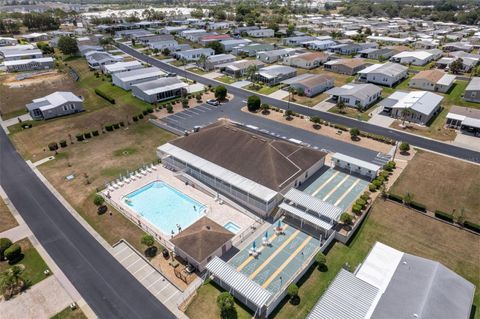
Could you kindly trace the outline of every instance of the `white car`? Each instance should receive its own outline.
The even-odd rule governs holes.
[[[206,103],[210,105],[217,106],[221,104],[215,99],[210,99],[209,101],[208,99]]]

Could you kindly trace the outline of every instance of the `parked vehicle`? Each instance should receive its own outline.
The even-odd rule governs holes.
[[[206,102],[206,103],[211,105],[216,106],[220,105],[220,103],[215,99],[211,99]]]

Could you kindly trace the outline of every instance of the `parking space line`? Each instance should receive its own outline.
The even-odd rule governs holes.
[[[177,291],[170,296],[164,301],[166,303],[167,302],[174,297],[180,292]]]
[[[179,123],[179,121],[170,117],[169,117],[162,119],[166,122],[170,121]]]
[[[122,263],[132,255],[135,253],[133,252],[131,252],[128,256],[120,260],[120,259],[117,260],[121,263]]]
[[[192,117],[192,116],[184,111],[183,112],[175,114],[176,115],[171,115],[174,117],[178,117],[182,119],[186,119],[188,117]],[[185,116],[187,117],[184,117]]]
[[[345,182],[350,176],[351,175],[346,175],[330,192],[321,200],[325,201],[342,185],[344,184],[342,183],[346,183]]]
[[[139,281],[143,281],[144,280],[149,276],[156,272],[155,270],[151,269],[151,272],[146,275],[140,279],[139,280]]]
[[[145,287],[148,289],[151,288],[151,287],[157,283],[157,282],[161,280],[163,281],[164,278],[160,275],[158,276],[160,277],[149,285]]]
[[[199,110],[203,110],[204,112],[209,111],[210,111],[212,110],[203,106],[197,106],[196,109]]]
[[[192,109],[189,109],[183,112],[191,112],[197,115],[201,114],[199,113],[195,113],[197,112]]]
[[[201,108],[197,106],[196,108],[195,106],[195,111],[206,112],[205,110],[199,109]]]
[[[128,270],[129,270],[129,268],[133,266],[140,261],[143,262],[144,262],[143,259],[139,258],[137,260],[125,268]]]
[[[316,196],[325,186],[339,174],[339,171],[337,171],[328,179],[317,188],[312,194],[312,196]]]
[[[134,275],[141,270],[147,266],[149,266],[146,262],[144,265],[133,272],[132,271],[132,275]]]
[[[349,194],[352,190],[360,181],[360,179],[357,179],[349,188],[335,203],[334,205],[336,206]]]
[[[121,245],[123,246],[122,249],[114,253],[115,256],[119,255],[126,250],[130,248],[127,246],[125,246]]]
[[[159,294],[160,293],[166,289],[166,288],[171,287],[167,284],[165,284],[160,290],[155,293],[155,295]]]

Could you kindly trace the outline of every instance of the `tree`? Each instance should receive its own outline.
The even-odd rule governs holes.
[[[4,256],[4,254],[5,250],[9,248],[12,245],[12,241],[10,239],[6,238],[0,238],[0,261],[3,260]]]
[[[191,17],[199,19],[204,17],[204,14],[202,9],[198,8],[190,12],[190,15]]]
[[[414,195],[411,193],[407,192],[403,198],[404,203],[409,206],[410,206],[410,205],[413,201]]]
[[[268,114],[270,109],[270,105],[266,103],[262,103],[261,105],[262,113],[264,114]]]
[[[351,139],[353,140],[357,140],[359,135],[360,135],[360,130],[357,128],[351,128],[350,131]]]
[[[342,113],[343,114],[346,107],[346,105],[344,101],[341,100],[337,102],[336,106],[339,111],[339,113]]]
[[[51,48],[47,42],[38,42],[37,45],[37,47],[41,50],[44,55],[52,54],[54,53],[54,49],[52,47]]]
[[[404,108],[401,111],[402,122],[402,126],[405,126],[405,122],[408,117],[411,116],[412,112],[410,108],[408,107]]]
[[[78,48],[77,43],[75,39],[68,36],[63,36],[59,38],[58,45],[57,45],[59,49],[63,54],[68,55],[73,55],[77,53],[78,52]]]
[[[220,54],[224,53],[224,48],[220,42],[218,41],[212,41],[207,44],[206,47],[209,48],[213,49],[215,52],[215,54]]]
[[[93,200],[93,202],[96,206],[100,206],[104,204],[105,200],[101,195],[97,194],[96,194]]]
[[[345,212],[341,214],[340,219],[341,222],[346,225],[350,225],[352,222],[352,217],[349,213]]]
[[[252,65],[248,66],[244,73],[247,79],[253,81],[257,71],[257,66],[255,65]]]
[[[217,298],[217,306],[219,307],[220,311],[221,318],[235,318],[236,316],[236,312],[234,299],[232,295],[230,293],[226,292],[222,292]]]
[[[287,295],[289,296],[291,304],[298,304],[299,299],[298,296],[299,289],[297,285],[295,284],[290,284],[287,289]]]
[[[248,97],[247,102],[247,107],[250,112],[254,112],[258,110],[259,109],[261,104],[261,100],[258,96],[254,95],[252,95]]]
[[[400,151],[403,153],[405,153],[409,151],[410,149],[410,145],[408,143],[404,142],[402,142],[399,147]]]
[[[202,54],[199,58],[197,62],[197,65],[202,68],[205,69],[206,65],[206,63],[208,59],[206,55]]]
[[[286,110],[284,114],[287,120],[291,120],[294,113],[292,110],[288,109],[289,110]]]
[[[454,74],[458,74],[462,72],[463,68],[463,60],[460,58],[452,62],[449,66],[450,71]]]
[[[220,101],[226,100],[225,99],[227,95],[227,89],[222,85],[215,87],[215,98]]]
[[[146,234],[142,237],[141,242],[141,243],[147,247],[144,253],[145,253],[145,256],[149,257],[153,257],[156,255],[157,249],[154,245],[155,243],[154,237],[152,235]]]
[[[10,299],[12,296],[22,291],[25,287],[25,281],[22,277],[21,274],[23,270],[19,266],[15,265],[9,269],[3,272],[0,276],[0,292],[6,300]]]
[[[286,33],[287,37],[289,37],[293,34],[295,30],[295,26],[293,24],[289,24],[287,27]]]
[[[316,116],[314,116],[310,118],[310,120],[313,124],[313,126],[315,129],[319,129],[321,127],[320,125],[321,121],[320,117]]]
[[[162,51],[162,54],[165,56],[169,56],[171,52],[170,49],[166,48],[165,47]]]

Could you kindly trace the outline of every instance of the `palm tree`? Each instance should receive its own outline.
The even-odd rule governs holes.
[[[207,55],[206,57],[203,53],[199,58],[197,62],[197,65],[203,69],[205,69],[207,60]]]
[[[346,108],[346,103],[345,105],[344,101],[340,100],[341,101],[338,101],[336,106],[339,111],[339,113],[344,113],[344,109]]]
[[[17,292],[21,291],[25,287],[25,282],[21,275],[23,271],[19,266],[15,265],[9,269],[2,273],[0,279],[0,291],[6,299],[8,299]]]
[[[246,78],[251,81],[253,82],[254,80],[255,75],[257,71],[257,66],[255,65],[251,65],[246,69],[245,74]]]
[[[401,112],[402,122],[402,126],[405,126],[405,122],[408,117],[412,114],[412,112],[410,108],[404,108],[404,110],[403,108]]]

